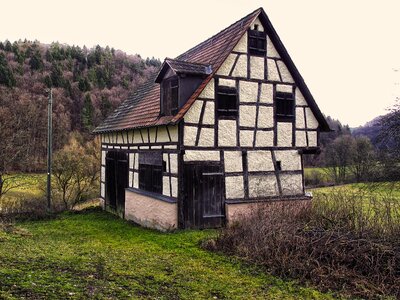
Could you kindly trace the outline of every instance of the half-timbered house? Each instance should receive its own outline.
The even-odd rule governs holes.
[[[104,208],[145,226],[161,229],[217,227],[231,221],[257,203],[264,201],[306,201],[302,160],[303,154],[319,152],[319,132],[329,130],[328,124],[263,9],[260,8],[203,42],[174,59],[165,59],[158,73],[121,104],[94,132],[101,135],[102,149],[101,182],[101,196]]]

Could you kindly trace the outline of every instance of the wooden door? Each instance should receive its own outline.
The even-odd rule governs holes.
[[[183,205],[184,224],[185,228],[213,228],[223,226],[225,221],[225,214],[223,194],[223,174],[220,165],[192,164],[185,164],[184,167],[185,194]]]
[[[106,207],[114,211],[122,217],[124,216],[125,198],[125,190],[128,186],[128,158],[126,153],[114,151],[107,152],[106,161]]]

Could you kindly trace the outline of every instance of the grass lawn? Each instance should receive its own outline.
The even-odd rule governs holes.
[[[316,188],[307,190],[311,191],[315,195],[324,194],[328,194],[332,192],[344,192],[350,194],[359,194],[359,193],[374,197],[381,198],[388,198],[400,201],[400,181],[395,182],[387,182],[365,183],[358,183],[348,184],[336,186]]]
[[[32,197],[30,198],[38,197],[44,194],[44,192],[40,190],[40,186],[45,187],[46,178],[46,174],[35,174],[22,173],[18,174],[12,174],[13,180],[13,184],[19,186],[14,189],[11,189],[4,197],[4,199],[11,200],[19,199],[22,197],[27,198]],[[7,176],[4,178],[7,179]]]
[[[0,231],[0,299],[30,298],[37,299],[81,299],[85,298],[106,299],[285,299],[331,299],[331,295],[323,294],[313,289],[301,287],[295,283],[283,280],[267,275],[255,267],[245,265],[236,259],[202,250],[199,246],[200,241],[217,234],[216,230],[198,231],[180,231],[173,233],[162,233],[136,226],[96,208],[92,208],[79,212],[64,213],[54,220],[24,222],[18,223],[14,231],[6,233]]]

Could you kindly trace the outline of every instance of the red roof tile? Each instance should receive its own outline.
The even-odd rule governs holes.
[[[160,85],[155,83],[156,75],[149,79],[145,84],[138,88],[136,92],[126,100],[99,126],[93,132],[98,133],[131,129],[172,123],[179,121],[184,115],[229,54],[242,36],[246,32],[248,27],[259,14],[262,9],[258,9],[205,41],[183,53],[174,60],[180,62],[180,67],[183,67],[184,62],[200,65],[211,66],[212,72],[203,82],[177,114],[174,116],[160,116]],[[190,65],[186,63],[186,68]],[[174,67],[178,67],[176,63]]]

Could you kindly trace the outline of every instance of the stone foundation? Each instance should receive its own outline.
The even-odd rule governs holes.
[[[157,229],[163,231],[167,231],[177,229],[178,223],[177,202],[168,202],[138,193],[130,189],[126,189],[125,194],[125,219],[133,221],[145,227]]]
[[[253,212],[258,209],[265,209],[272,210],[281,208],[283,206],[290,205],[294,205],[294,213],[299,212],[298,211],[311,205],[311,198],[302,197],[298,199],[280,200],[271,200],[260,202],[262,201],[257,202],[227,203],[225,204],[226,220],[228,225],[239,221],[243,218],[247,217]],[[269,206],[266,208],[267,204]]]

